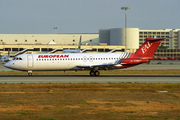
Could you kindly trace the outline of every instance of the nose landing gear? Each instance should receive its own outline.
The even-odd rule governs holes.
[[[97,70],[93,71],[95,70],[91,70],[90,72],[90,76],[99,76],[100,74],[101,73]]]
[[[28,71],[28,76],[32,76],[32,71]]]

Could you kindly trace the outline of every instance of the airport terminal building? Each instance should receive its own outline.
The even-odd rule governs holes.
[[[100,28],[99,33],[89,34],[91,33],[73,34],[0,34],[0,55],[7,55],[9,50],[12,57],[19,54],[28,53],[43,53],[47,52],[54,53],[60,53],[65,49],[77,49],[78,47],[80,36],[82,36],[81,45],[82,43],[81,49],[85,49],[86,48],[91,50],[85,52],[108,52],[114,50],[116,50],[116,52],[135,52],[144,42],[146,37],[173,37],[175,38],[165,40],[163,41],[162,42],[159,48],[156,52],[154,56],[155,57],[165,57],[170,58],[174,57],[176,58],[180,58],[180,29],[173,29],[151,30],[139,30],[139,28],[115,28],[113,29],[101,29]]]

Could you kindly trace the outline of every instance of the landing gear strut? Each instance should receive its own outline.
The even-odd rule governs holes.
[[[100,72],[97,70],[96,71],[92,70],[90,72],[90,76],[99,76]]]

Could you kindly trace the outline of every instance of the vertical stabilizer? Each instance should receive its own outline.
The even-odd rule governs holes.
[[[169,38],[146,38],[146,40],[142,45],[135,53],[133,57],[145,59],[152,59],[155,52],[159,46],[162,40],[166,39],[170,39],[172,37],[167,37]]]

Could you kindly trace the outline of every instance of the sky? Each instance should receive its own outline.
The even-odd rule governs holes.
[[[130,7],[130,10],[127,11],[127,28],[138,28],[143,30],[174,29],[180,29],[180,0],[0,0],[0,34],[44,34],[65,33],[98,33],[100,29],[125,28],[125,11],[120,9],[122,7]],[[59,27],[55,32],[54,27]]]

